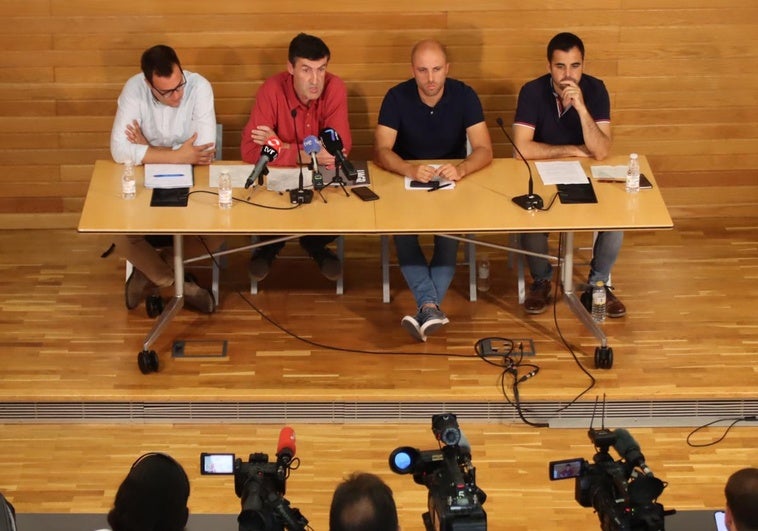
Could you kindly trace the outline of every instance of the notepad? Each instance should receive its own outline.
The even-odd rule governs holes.
[[[159,189],[188,188],[193,185],[193,167],[189,164],[145,164],[145,178],[144,183],[146,188]]]

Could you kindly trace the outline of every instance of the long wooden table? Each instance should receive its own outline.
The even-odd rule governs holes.
[[[184,264],[204,259],[210,256],[184,259],[182,236],[202,234],[251,234],[280,236],[287,239],[309,234],[443,234],[469,242],[465,235],[534,232],[562,232],[565,236],[561,256],[547,258],[561,260],[564,297],[570,308],[601,342],[595,357],[611,357],[599,366],[612,365],[612,354],[602,330],[590,317],[573,292],[573,236],[576,231],[590,231],[671,229],[673,224],[646,158],[641,156],[641,169],[653,183],[653,188],[634,194],[626,193],[622,183],[593,182],[598,204],[563,204],[557,199],[548,211],[526,211],[512,203],[511,199],[526,192],[529,172],[522,160],[496,158],[490,166],[458,182],[454,190],[406,191],[402,178],[369,163],[371,186],[380,197],[378,201],[364,202],[356,197],[348,197],[338,188],[324,189],[325,202],[316,194],[311,204],[293,206],[289,202],[289,196],[259,188],[234,190],[235,199],[249,199],[258,206],[235,202],[231,210],[219,210],[214,188],[209,188],[209,167],[195,167],[195,183],[187,207],[149,207],[151,191],[144,188],[143,167],[136,168],[137,197],[129,201],[121,199],[121,165],[108,161],[96,162],[78,228],[79,232],[137,234],[174,234],[175,295],[143,342],[143,353],[147,353],[163,329],[183,305]],[[541,195],[547,205],[555,192],[555,186],[544,186],[534,169],[534,192]],[[604,165],[626,164],[626,156],[616,156],[603,161]],[[595,160],[580,159],[587,176]],[[252,245],[224,251],[218,255],[250,249]],[[516,252],[524,252],[520,249],[494,246]],[[495,245],[471,240],[491,247]]]

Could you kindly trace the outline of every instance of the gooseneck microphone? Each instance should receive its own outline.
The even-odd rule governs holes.
[[[303,144],[305,153],[311,156],[313,172],[312,181],[314,189],[319,190],[324,187],[323,177],[320,173],[318,167],[318,163],[316,155],[321,149],[321,145],[317,137],[313,135],[310,135],[305,138]]]
[[[320,132],[320,138],[324,146],[328,153],[335,157],[338,166],[341,166],[347,178],[352,181],[356,180],[358,176],[358,172],[350,161],[345,156],[343,152],[344,145],[337,131],[333,128],[327,127]]]
[[[256,164],[250,174],[244,186],[245,189],[249,188],[255,181],[257,178],[259,186],[263,184],[263,176],[268,173],[267,164],[277,158],[281,146],[281,142],[276,136],[271,136],[262,147],[260,156]]]
[[[540,196],[533,193],[533,178],[531,168],[527,160],[520,151],[504,127],[502,117],[497,117],[496,122],[504,134],[526,165],[529,173],[528,188],[528,193],[525,195],[517,196],[512,199],[513,203],[526,210],[538,209],[542,209],[544,204],[543,200]]]
[[[295,149],[297,149],[297,154],[299,173],[298,188],[295,190],[290,190],[290,201],[294,204],[306,204],[312,202],[313,191],[304,189],[303,167],[300,153],[299,142],[297,131],[296,121],[297,109],[292,109],[291,113],[293,120],[295,139]]]

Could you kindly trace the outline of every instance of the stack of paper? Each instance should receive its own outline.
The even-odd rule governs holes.
[[[146,188],[170,189],[177,188],[190,188],[193,184],[193,169],[191,164],[145,164],[145,178],[144,182]]]

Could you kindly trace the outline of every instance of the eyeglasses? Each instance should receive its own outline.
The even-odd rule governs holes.
[[[161,97],[171,97],[175,93],[181,90],[183,90],[187,82],[186,77],[182,71],[182,80],[175,88],[167,90],[163,90],[157,89],[153,84],[151,80],[150,84],[151,86]]]

